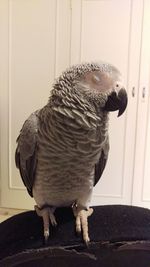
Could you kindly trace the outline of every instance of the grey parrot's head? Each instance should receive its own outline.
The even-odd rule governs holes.
[[[55,85],[57,89],[62,90],[66,90],[70,93],[74,93],[89,101],[93,102],[97,104],[101,110],[106,111],[114,111],[119,110],[118,115],[119,117],[125,111],[127,104],[127,94],[122,81],[121,75],[118,69],[112,65],[107,63],[85,63],[73,66],[68,69],[60,76]],[[70,90],[71,87],[71,92]]]

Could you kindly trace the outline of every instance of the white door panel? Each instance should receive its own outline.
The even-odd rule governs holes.
[[[29,196],[23,184],[18,171],[15,166],[15,162],[14,158],[16,146],[16,139],[25,120],[32,112],[42,107],[47,103],[50,92],[55,76],[68,66],[70,61],[69,56],[70,34],[70,9],[69,0],[58,1],[52,0],[14,0],[4,1],[0,1],[1,33],[2,39],[0,52],[2,61],[1,66],[3,77],[1,77],[2,84],[1,88],[2,92],[1,103],[1,205],[5,207],[22,208],[29,208],[33,207],[34,201]]]
[[[137,125],[137,131],[136,142],[135,159],[134,179],[133,188],[133,204],[145,207],[150,208],[150,21],[149,17],[150,11],[150,0],[145,0],[144,2],[143,23],[142,36],[141,59],[141,64],[139,82],[139,95],[138,102]]]

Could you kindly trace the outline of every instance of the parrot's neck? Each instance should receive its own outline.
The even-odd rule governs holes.
[[[65,136],[69,136],[67,140],[70,140],[70,136],[73,135],[75,139],[82,143],[86,141],[89,144],[93,142],[96,146],[104,140],[107,135],[108,129],[108,112],[105,112],[100,109],[98,103],[93,101],[89,101],[79,92],[74,94],[70,87],[66,88],[63,90],[58,90],[54,87],[52,91],[51,96],[47,105],[41,110],[40,115],[42,117],[41,121],[45,121],[47,126],[51,133],[52,129],[54,134],[58,133],[59,139],[61,134],[62,138],[65,144]]]

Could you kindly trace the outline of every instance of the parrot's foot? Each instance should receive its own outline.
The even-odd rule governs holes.
[[[49,226],[50,222],[53,226],[57,226],[57,224],[54,214],[53,214],[55,210],[55,208],[49,207],[40,208],[36,205],[35,204],[35,209],[38,216],[42,217],[43,221],[44,232],[44,236],[45,242],[46,244],[49,237]]]
[[[91,208],[89,208],[86,210],[82,208],[82,209],[76,206],[73,206],[73,211],[74,215],[76,218],[76,231],[77,233],[81,233],[82,230],[83,239],[86,244],[87,246],[90,240],[88,232],[88,217],[93,213],[93,209]]]

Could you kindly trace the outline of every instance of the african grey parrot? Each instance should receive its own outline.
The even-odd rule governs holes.
[[[63,207],[72,206],[74,214],[76,218],[76,231],[83,233],[83,240],[87,243],[89,242],[88,225],[87,217],[91,215],[93,211],[89,206],[93,188],[99,180],[105,167],[107,161],[109,149],[108,124],[108,117],[109,111],[119,110],[118,117],[122,114],[126,108],[127,104],[127,95],[122,82],[120,72],[112,65],[105,63],[86,63],[73,66],[67,69],[54,83],[48,103],[41,109],[31,114],[24,124],[17,139],[17,145],[15,157],[17,167],[19,168],[22,179],[30,195],[34,198],[37,205],[35,207],[37,214],[43,218],[45,242],[49,236],[49,222],[53,225],[57,224],[54,214],[56,207]]]

